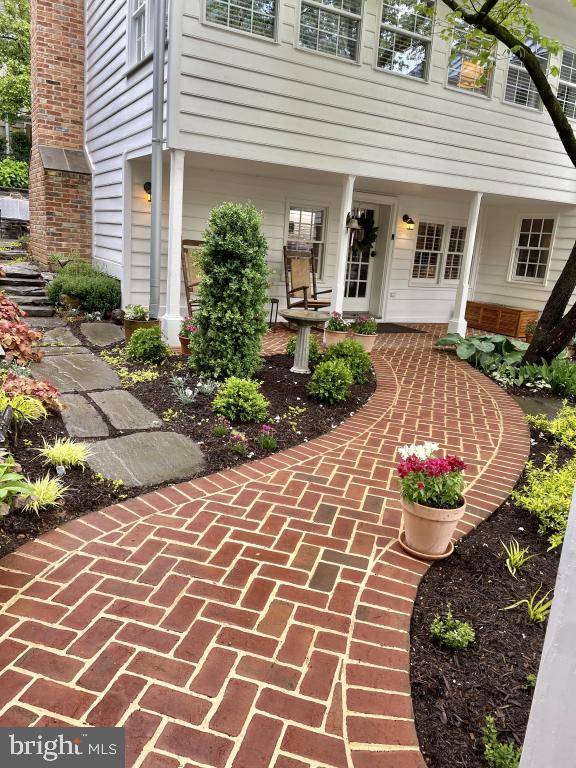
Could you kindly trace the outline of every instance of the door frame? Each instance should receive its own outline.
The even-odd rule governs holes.
[[[399,201],[397,197],[375,193],[363,192],[359,190],[354,192],[353,199],[354,203],[365,203],[382,206],[388,206],[389,210],[389,230],[387,234],[387,242],[381,252],[378,247],[378,255],[384,258],[384,267],[380,295],[378,316],[383,322],[386,318],[388,299],[388,287],[390,279],[393,254],[394,252]],[[379,227],[382,228],[382,223],[379,216]]]

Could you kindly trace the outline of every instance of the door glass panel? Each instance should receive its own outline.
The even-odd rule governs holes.
[[[374,248],[378,229],[375,225],[375,209],[361,208],[353,209],[353,214],[358,220],[361,229],[356,230],[354,239],[348,251],[348,261],[346,273],[345,298],[366,298],[368,294],[368,289],[371,261],[371,254]]]

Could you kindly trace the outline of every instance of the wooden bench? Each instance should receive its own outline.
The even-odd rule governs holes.
[[[508,306],[484,302],[468,301],[466,307],[465,318],[469,327],[476,329],[513,337],[525,337],[527,324],[531,322],[538,322],[539,312],[535,310]]]

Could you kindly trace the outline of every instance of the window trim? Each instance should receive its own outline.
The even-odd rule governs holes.
[[[459,278],[453,279],[449,279],[445,278],[446,259],[447,259],[450,235],[452,227],[462,227],[467,231],[467,223],[465,220],[456,218],[447,218],[435,216],[425,217],[415,217],[415,227],[413,231],[413,242],[411,248],[411,256],[409,269],[408,282],[409,287],[424,287],[442,289],[455,289],[460,280],[462,264],[461,265]],[[427,278],[415,278],[412,276],[416,251],[416,247],[419,227],[421,222],[431,224],[439,224],[443,225],[443,231],[440,255],[437,276],[434,280]],[[467,244],[465,239],[464,246]]]
[[[557,79],[556,90],[556,94],[558,97],[558,92],[561,85],[563,85],[576,91],[576,82],[567,81],[562,79],[561,71],[562,63],[562,59],[565,52],[572,53],[576,58],[576,49],[564,46],[562,50],[562,55],[559,61],[559,68],[560,72]],[[566,115],[567,119],[572,122],[576,122],[576,117],[569,117]]]
[[[518,108],[524,110],[529,110],[535,113],[543,114],[543,104],[540,96],[538,93],[538,106],[534,107],[527,105],[519,104],[514,101],[510,101],[506,99],[506,92],[510,67],[514,55],[509,52],[505,76],[502,88],[502,96],[501,100],[503,105]],[[551,64],[551,56],[549,50],[545,70],[543,70],[546,77],[548,78]],[[520,68],[513,64],[513,68],[523,71],[529,76],[527,71],[520,61]]]
[[[298,4],[298,14],[297,23],[295,26],[295,33],[294,48],[298,51],[325,57],[333,61],[335,60],[358,66],[361,66],[361,56],[363,41],[365,0],[361,0],[362,7],[359,15],[352,14],[341,9],[337,9],[324,4],[318,0],[300,0]],[[348,59],[326,51],[322,51],[304,46],[300,43],[300,37],[302,22],[302,8],[303,2],[329,12],[338,13],[352,19],[358,19],[359,25],[356,55],[354,59]]]
[[[514,283],[519,283],[537,288],[547,287],[555,243],[556,234],[558,226],[559,215],[549,213],[523,213],[518,215],[516,220],[513,237],[507,278],[507,282]],[[553,226],[549,251],[549,257],[546,265],[546,269],[544,279],[536,278],[520,277],[516,275],[517,256],[516,252],[519,245],[519,238],[523,219],[553,219]]]
[[[292,209],[305,210],[321,210],[324,215],[323,230],[324,238],[322,242],[322,259],[316,274],[316,279],[322,281],[325,274],[327,255],[328,232],[329,212],[329,206],[326,204],[296,198],[287,200],[286,204],[283,246],[288,245],[289,239],[289,235],[290,213]]]
[[[144,7],[145,25],[145,47],[143,56],[138,59],[136,55],[135,20],[135,12],[132,10],[136,0],[127,0],[127,27],[128,43],[127,47],[128,55],[128,71],[131,72],[144,64],[149,60],[153,53],[153,25],[151,22],[151,18],[152,7],[151,0],[143,0],[142,6]]]
[[[237,29],[212,21],[207,18],[207,4],[208,0],[202,0],[201,5],[200,22],[205,26],[232,34],[238,34],[253,39],[262,41],[269,44],[280,45],[279,36],[279,29],[281,21],[280,16],[280,8],[281,4],[280,0],[275,0],[274,36],[270,37],[263,36],[246,30]]]
[[[429,54],[426,60],[424,76],[421,79],[408,74],[387,69],[378,66],[379,52],[380,33],[383,26],[382,19],[384,0],[379,0],[378,5],[379,14],[376,18],[376,25],[373,64],[373,70],[386,75],[391,75],[407,79],[411,82],[428,84],[430,82],[431,62],[433,57],[434,51],[433,47],[434,43],[434,35],[433,30],[429,38],[415,33],[411,33],[396,27],[385,27],[391,31],[405,32],[408,35],[429,42]],[[436,16],[437,10],[437,0],[434,0],[434,11]]]

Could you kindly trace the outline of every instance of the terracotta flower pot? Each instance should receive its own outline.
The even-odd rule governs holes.
[[[183,336],[179,336],[180,345],[182,354],[188,356],[191,354],[190,345],[190,338]]]
[[[400,539],[401,545],[412,554],[427,559],[440,559],[451,554],[453,548],[451,540],[457,524],[465,512],[465,503],[455,509],[445,509],[429,507],[418,503],[408,501],[402,497],[404,532]]]
[[[348,336],[349,332],[347,331],[330,331],[325,328],[324,337],[324,342],[326,346],[330,346],[345,340]]]
[[[124,319],[124,324],[125,340],[127,344],[134,332],[142,328],[160,327],[160,319],[146,320],[134,320]]]
[[[374,346],[377,337],[376,334],[361,334],[353,332],[352,335],[353,340],[359,343],[364,348],[366,352],[370,353]]]

